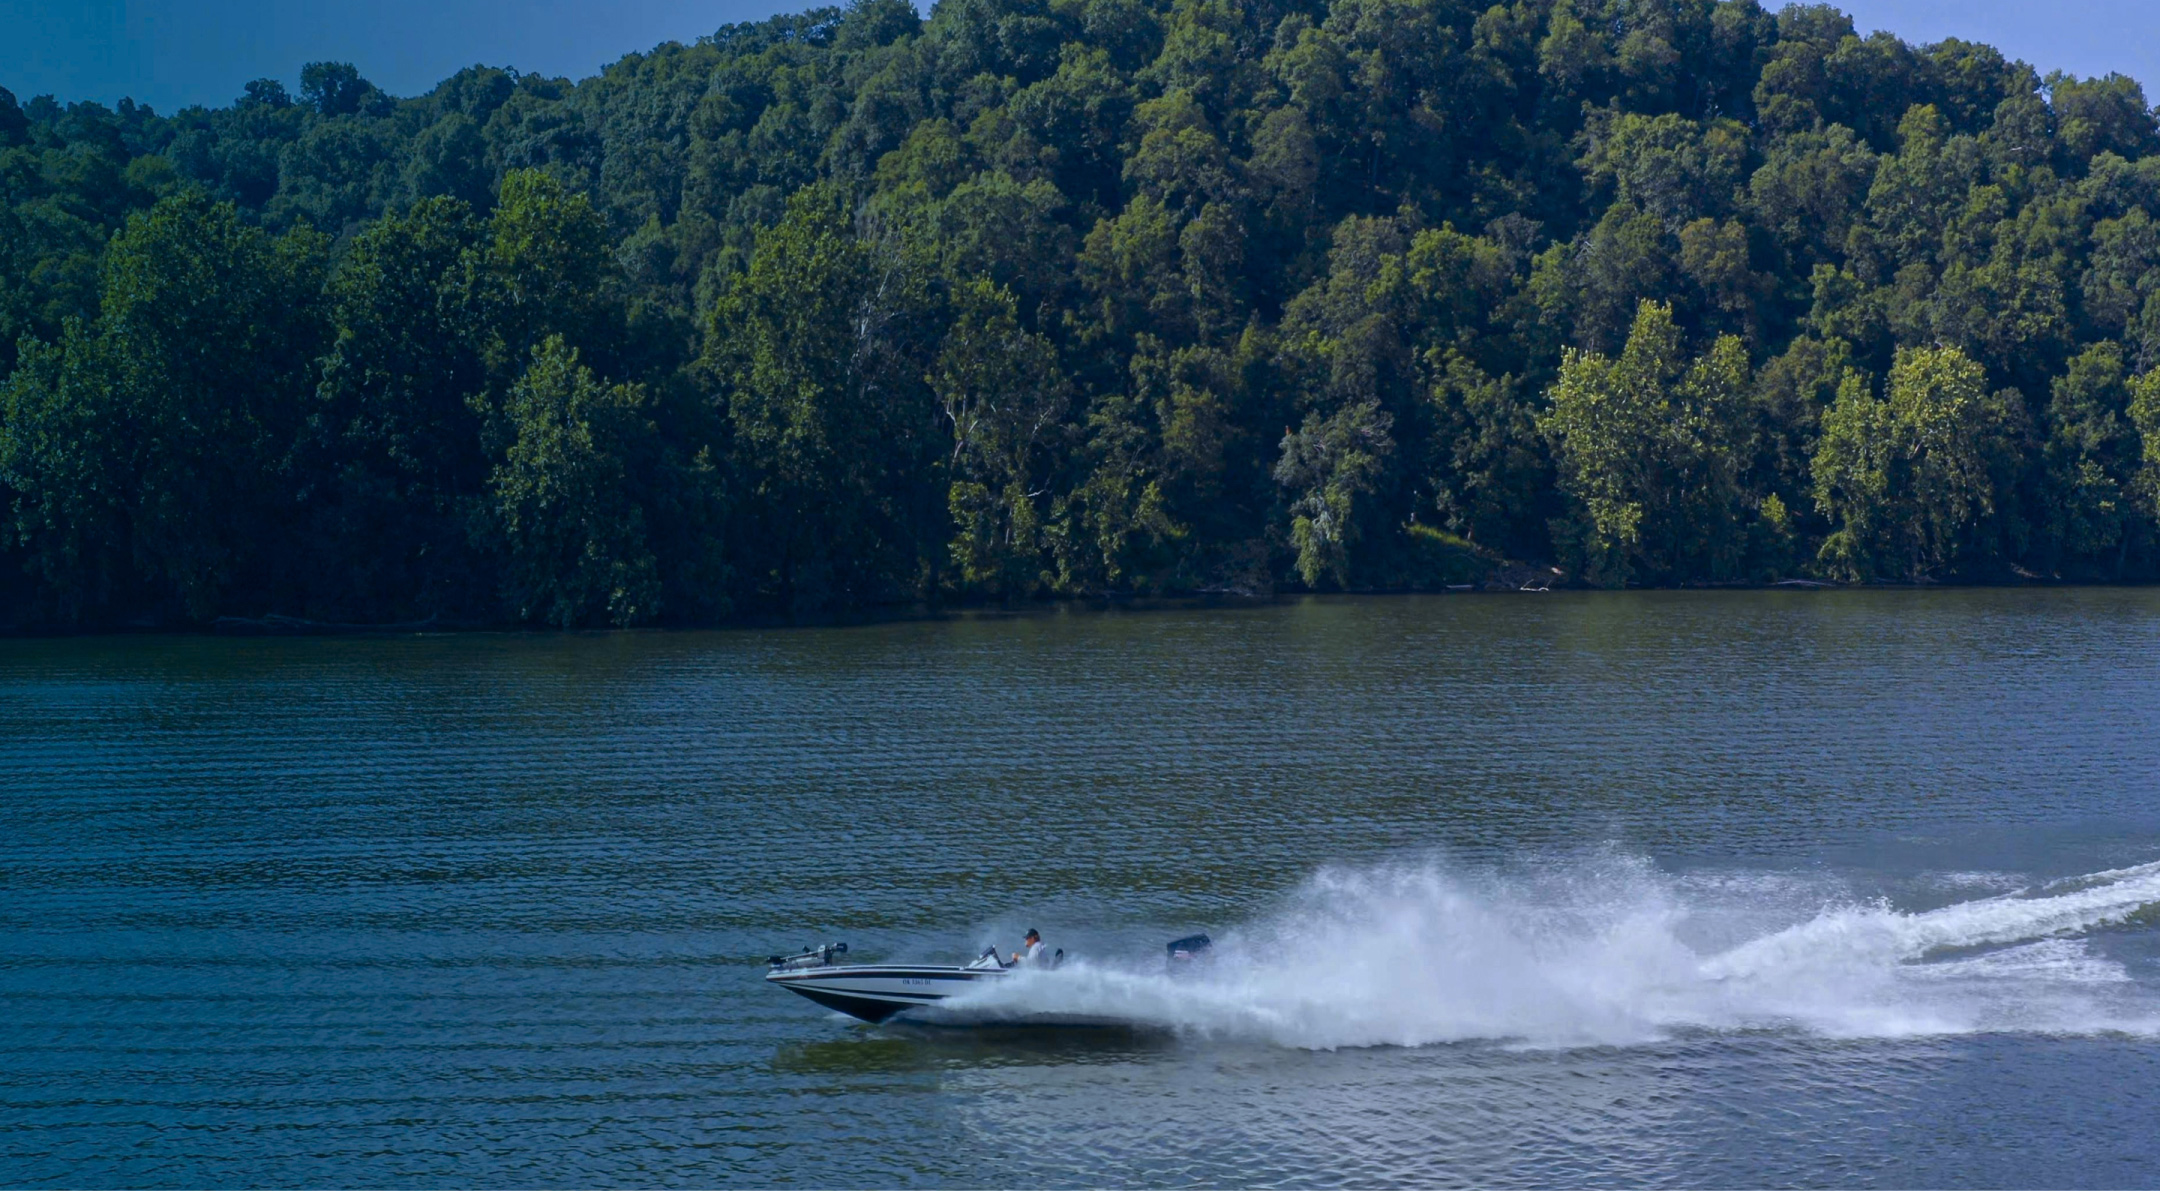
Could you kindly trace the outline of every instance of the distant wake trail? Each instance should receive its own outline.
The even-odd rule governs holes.
[[[1991,1031],[2160,1034],[2160,993],[2090,946],[2092,932],[2109,926],[2151,930],[2144,917],[2160,909],[2160,863],[2135,866],[1912,913],[1818,896],[1811,912],[1741,881],[1706,889],[1659,875],[1644,861],[1604,857],[1552,863],[1532,877],[1452,873],[1439,866],[1330,869],[1313,877],[1270,916],[1226,934],[1205,969],[1180,976],[1076,961],[1055,972],[1026,973],[966,999],[980,1010],[1107,1016],[1195,1035],[1250,1039],[1297,1047],[1415,1046],[1474,1040],[1537,1047],[1637,1044],[1691,1031],[1779,1030],[1833,1037],[1887,1037]]]
[[[1703,963],[1705,974],[1731,976],[1757,975],[1806,966],[1816,957],[1828,954],[1893,961],[1921,959],[1934,952],[2012,943],[2075,933],[2122,922],[2160,902],[2160,862],[2056,882],[2037,892],[2021,892],[1960,903],[1921,913],[1905,914],[1874,906],[1827,910],[1812,920],[1735,948]]]

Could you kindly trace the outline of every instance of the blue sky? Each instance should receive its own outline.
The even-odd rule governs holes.
[[[671,39],[688,40],[728,23],[801,6],[764,0],[224,0],[0,0],[0,83],[24,99],[43,93],[110,103],[128,95],[166,112],[189,103],[224,104],[251,78],[278,77],[295,86],[301,63],[321,59],[353,61],[364,75],[398,96],[422,92],[449,73],[476,62],[581,78],[622,55]],[[2059,68],[2090,76],[2117,70],[2142,80],[2151,92],[2160,77],[2160,0],[1847,0],[1862,31],[1881,28],[1923,43],[1951,36],[1989,42],[2045,71]]]

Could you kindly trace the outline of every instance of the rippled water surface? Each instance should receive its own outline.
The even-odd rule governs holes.
[[[2160,591],[1638,593],[1350,599],[1184,610],[1049,613],[837,628],[702,633],[287,640],[140,638],[0,642],[0,1183],[85,1185],[1731,1184],[2160,1186]],[[996,991],[1029,1007],[1121,1016],[1146,1028],[1064,1035],[866,1027],[763,984],[761,956],[841,939],[862,959],[958,960],[1034,925],[1076,960]],[[1190,980],[1161,974],[1161,941],[1201,928],[1221,941],[1214,968]]]

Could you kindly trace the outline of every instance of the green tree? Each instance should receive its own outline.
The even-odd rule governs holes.
[[[134,454],[125,414],[117,409],[118,370],[108,341],[72,318],[64,326],[58,344],[27,341],[0,401],[0,491],[10,496],[9,545],[23,548],[23,565],[35,579],[37,610],[68,625],[115,604],[127,609],[137,602],[136,566],[129,547],[130,515],[140,500],[128,471]]]
[[[1116,590],[1143,591],[1163,586],[1174,565],[1173,553],[1191,532],[1171,515],[1164,487],[1160,434],[1153,405],[1124,386],[1095,395],[1084,422],[1087,446],[1073,468],[1081,474],[1064,497],[1053,504],[1053,523],[1045,528],[1058,564],[1057,587],[1068,592],[1093,594]]]
[[[530,365],[509,392],[504,412],[515,432],[503,459],[493,468],[488,481],[491,509],[505,556],[503,595],[513,617],[567,628],[595,624],[630,625],[653,619],[664,607],[660,564],[650,544],[647,510],[638,502],[633,468],[657,455],[658,429],[648,416],[646,394],[639,386],[602,384],[560,336],[550,336],[535,351]]]
[[[56,616],[71,622],[103,610],[173,610],[197,620],[215,615],[228,591],[241,591],[259,608],[289,586],[292,494],[281,469],[297,430],[300,392],[323,339],[321,290],[327,245],[306,231],[275,240],[242,222],[232,206],[181,194],[132,219],[107,250],[100,315],[94,326],[70,322],[57,344],[32,346],[7,387],[0,473],[16,495],[13,523]]]
[[[1435,510],[1446,529],[1509,557],[1546,557],[1550,555],[1549,522],[1556,514],[1551,461],[1538,432],[1537,416],[1515,376],[1490,377],[1457,350],[1437,350],[1427,364],[1433,375],[1430,393],[1438,447],[1428,480]]]
[[[1731,579],[1744,574],[1749,504],[1741,483],[1748,453],[1746,397],[1752,379],[1744,346],[1732,336],[1719,338],[1708,353],[1691,361],[1685,354],[1670,308],[1646,301],[1640,308],[1624,349],[1616,359],[1572,350],[1566,353],[1540,427],[1553,444],[1562,488],[1577,511],[1554,532],[1564,558],[1574,560],[1585,577],[1596,583],[1670,582],[1685,578]]]
[[[488,466],[481,433],[493,336],[465,281],[468,262],[483,250],[487,227],[459,200],[436,197],[374,225],[354,240],[328,284],[335,338],[322,362],[313,418],[297,454],[312,522],[308,538],[314,584],[306,604],[313,614],[342,620],[415,619],[428,615],[477,616],[487,612],[494,596],[486,567],[468,548],[467,526],[483,493]]]
[[[1813,462],[1816,505],[1834,526],[1820,550],[1820,563],[1835,577],[1856,581],[1919,581],[1985,574],[2003,564],[2005,486],[2002,478],[2015,450],[2021,412],[2015,393],[1988,391],[1984,369],[1955,348],[1901,349],[1890,374],[1886,399],[1872,395],[1858,378],[1849,376],[1822,421],[1822,432]]]
[[[401,178],[406,202],[416,202],[436,195],[456,198],[478,209],[490,204],[494,172],[489,166],[487,145],[478,125],[462,112],[451,112],[415,138]]]
[[[750,525],[737,534],[761,597],[791,609],[858,604],[915,595],[926,577],[916,572],[921,546],[944,502],[934,501],[929,462],[940,457],[920,320],[927,300],[908,262],[853,235],[839,190],[813,187],[792,198],[780,224],[760,236],[748,270],[734,281],[715,309],[709,342],[709,367],[723,386]]]
[[[1372,400],[1347,403],[1323,417],[1318,411],[1308,414],[1300,430],[1284,435],[1274,473],[1275,480],[1292,494],[1290,533],[1299,578],[1309,587],[1319,587],[1325,579],[1346,586],[1350,573],[1350,549],[1359,535],[1358,498],[1372,492],[1376,480],[1395,448],[1391,417]]]
[[[2054,381],[2044,421],[2045,436],[2039,475],[2048,496],[2039,502],[2042,512],[2037,560],[2051,572],[2082,578],[2120,577],[2130,568],[2130,551],[2145,537],[2132,492],[2141,451],[2137,430],[2127,416],[2130,398],[2126,363],[2120,343],[2106,342],[2093,345],[2071,361],[2067,373]]]
[[[489,366],[500,384],[508,382],[543,339],[557,335],[596,362],[612,368],[622,363],[623,311],[616,294],[617,276],[606,225],[588,196],[570,191],[560,180],[538,170],[516,170],[506,174],[483,242],[466,257],[466,301],[490,337],[486,349]]]
[[[358,113],[364,108],[378,105],[382,99],[381,92],[361,76],[352,64],[333,62],[312,62],[302,67],[300,75],[303,102],[323,116],[337,116]]]
[[[960,286],[954,296],[955,317],[932,369],[932,385],[951,433],[948,508],[955,527],[950,549],[956,584],[1009,598],[1031,596],[1047,579],[1041,482],[1048,472],[1043,456],[1054,446],[1071,395],[1050,341],[1020,328],[1012,294],[980,278]]]
[[[2131,483],[2138,509],[2148,525],[2160,520],[2160,371],[2148,371],[2132,381],[2128,417],[2138,436],[2139,464]]]
[[[1376,557],[1387,552],[1415,509],[1404,506],[1402,487],[1415,484],[1417,466],[1398,445],[1406,439],[1417,443],[1427,410],[1420,399],[1416,336],[1423,297],[1446,303],[1447,252],[1430,242],[1416,264],[1409,258],[1419,245],[1396,218],[1350,218],[1336,228],[1326,274],[1293,298],[1285,310],[1277,363],[1291,389],[1301,424],[1281,437],[1272,474],[1289,499],[1288,523],[1298,577],[1310,587],[1325,578],[1345,587],[1355,581],[1358,547]]]

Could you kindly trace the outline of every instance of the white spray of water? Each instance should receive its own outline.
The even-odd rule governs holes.
[[[1688,1031],[1786,1030],[1841,1038],[1998,1031],[2160,1033],[2160,999],[2087,945],[2086,935],[2160,905],[2160,862],[1914,913],[1873,905],[1835,905],[1780,928],[1761,904],[1689,890],[1635,861],[1558,864],[1535,877],[1455,876],[1436,866],[1321,872],[1272,916],[1219,940],[1213,961],[1183,975],[1075,961],[1056,971],[1024,973],[968,996],[954,1008],[991,1014],[1092,1017],[1300,1047],[1415,1046],[1477,1039],[1532,1046],[1628,1045]]]

